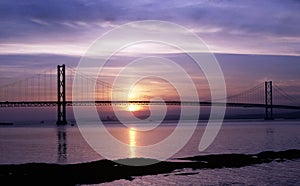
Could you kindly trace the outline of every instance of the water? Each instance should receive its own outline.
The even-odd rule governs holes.
[[[23,125],[4,126],[0,126],[0,164],[17,164],[33,162],[59,163],[63,164],[68,163],[80,163],[104,159],[88,145],[81,135],[77,127],[75,126],[56,127],[55,125],[42,124],[36,125]],[[300,121],[285,121],[240,121],[224,122],[220,132],[214,142],[203,152],[198,152],[198,145],[205,127],[205,123],[200,123],[191,139],[185,147],[173,156],[173,158],[191,156],[200,154],[253,153],[257,153],[263,151],[278,151],[290,149],[300,149]],[[188,169],[168,174],[143,176],[135,178],[133,181],[121,180],[117,180],[111,183],[106,183],[103,185],[118,185],[122,184],[151,185],[171,184],[194,185],[269,185],[300,185],[300,159],[295,161],[277,162],[270,163],[231,169],[227,168],[219,169],[208,169],[194,170]],[[161,126],[151,132],[138,132],[116,124],[112,124],[107,127],[108,131],[119,140],[130,145],[128,151],[119,152],[125,157],[136,157],[140,156],[134,147],[136,146],[153,144],[158,142],[171,134],[175,126],[172,122]],[[91,128],[91,135],[93,135],[93,129]],[[131,125],[136,128],[139,125]],[[181,173],[188,173],[187,175]]]

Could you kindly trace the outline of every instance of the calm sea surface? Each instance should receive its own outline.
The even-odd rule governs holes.
[[[84,139],[76,126],[57,127],[56,125],[46,124],[31,125],[19,124],[8,126],[0,126],[0,164],[17,164],[33,162],[58,163],[79,163],[92,161],[103,159],[97,152],[92,149]],[[198,145],[205,128],[205,123],[200,123],[191,139],[184,148],[173,156],[173,158],[190,156],[202,154],[253,153],[257,153],[263,151],[278,151],[292,149],[300,149],[300,121],[251,121],[247,122],[243,121],[228,121],[223,123],[222,127],[217,137],[211,145],[203,152],[198,152]],[[176,184],[185,185],[287,185],[300,185],[300,160],[277,162],[270,163],[231,169],[227,168],[219,169],[209,169],[195,170],[187,169],[172,173],[152,176],[145,176],[137,177],[133,181],[119,180],[109,183],[103,185],[172,185]],[[130,145],[127,151],[119,152],[125,157],[140,157],[133,147],[153,144],[157,143],[172,133],[176,125],[171,123],[164,123],[153,131],[141,132],[132,128],[138,129],[139,125],[133,125],[129,128],[116,124],[107,125],[108,131],[118,140]],[[93,128],[90,128],[91,135],[99,135],[94,133]],[[189,128],[189,122],[185,125]]]

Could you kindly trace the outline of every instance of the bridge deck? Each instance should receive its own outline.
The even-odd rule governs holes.
[[[94,106],[92,105],[101,106],[105,106],[114,104],[115,105],[125,105],[129,104],[146,105],[165,105],[163,104],[170,105],[193,106],[216,106],[237,107],[246,107],[261,108],[265,108],[266,106],[265,104],[243,103],[230,103],[218,102],[202,101],[198,102],[186,101],[67,101],[65,102],[66,106]],[[57,106],[58,103],[55,101],[32,101],[14,102],[10,102],[6,101],[8,102],[0,102],[0,107],[50,107]],[[272,105],[272,108],[285,109],[289,109],[300,110],[300,106],[284,105]]]

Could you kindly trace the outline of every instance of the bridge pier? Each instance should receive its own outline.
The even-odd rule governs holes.
[[[57,68],[57,100],[58,98],[57,105],[57,125],[63,125],[67,124],[66,117],[66,90],[65,71],[65,66],[64,64],[62,65],[58,65]]]
[[[265,84],[265,120],[272,120],[274,119],[273,114],[273,107],[272,90],[272,81],[266,81]]]

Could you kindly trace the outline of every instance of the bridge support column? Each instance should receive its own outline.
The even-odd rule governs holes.
[[[57,125],[63,125],[67,124],[66,117],[66,90],[65,71],[65,66],[64,64],[62,65],[58,65],[57,68],[57,106]]]
[[[273,114],[273,108],[272,91],[272,81],[266,81],[265,84],[265,120],[272,120],[274,119]]]

